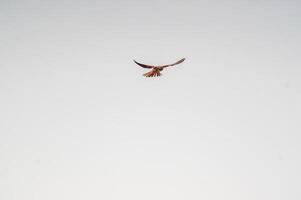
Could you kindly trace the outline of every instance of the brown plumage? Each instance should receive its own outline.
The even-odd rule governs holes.
[[[152,70],[144,74],[143,75],[147,77],[152,77],[161,76],[161,73],[160,73],[163,69],[167,67],[176,65],[181,63],[186,59],[184,58],[172,64],[167,65],[163,65],[155,66],[143,64],[139,63],[134,60],[135,63],[140,66],[144,68],[152,69]]]

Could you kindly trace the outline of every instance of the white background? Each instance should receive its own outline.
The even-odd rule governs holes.
[[[301,124],[301,71],[300,64],[301,40],[300,1],[221,1],[167,1],[69,1],[49,0],[9,1],[1,0],[0,6],[0,200],[7,200],[87,200],[164,200],[168,199],[211,200],[301,200],[301,158]],[[187,61],[179,65],[166,69],[160,78],[146,78],[141,75],[148,71],[135,65],[132,60],[148,64],[166,64],[174,62],[185,56]]]

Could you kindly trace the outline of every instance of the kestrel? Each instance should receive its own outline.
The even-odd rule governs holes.
[[[134,60],[135,63],[140,66],[144,68],[147,68],[152,69],[152,70],[142,75],[146,77],[151,77],[160,76],[161,74],[160,72],[165,68],[167,67],[176,65],[181,63],[186,59],[184,58],[172,64],[167,65],[163,65],[155,66],[143,64],[139,63]]]

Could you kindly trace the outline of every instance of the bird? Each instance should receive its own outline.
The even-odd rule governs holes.
[[[185,58],[181,58],[183,59],[179,60],[176,62],[172,64],[164,65],[160,65],[156,66],[143,64],[138,62],[134,60],[133,61],[138,65],[144,68],[152,69],[152,70],[148,72],[143,74],[143,76],[148,77],[154,77],[161,76],[161,73],[160,73],[164,68],[180,64],[181,63],[185,60]]]

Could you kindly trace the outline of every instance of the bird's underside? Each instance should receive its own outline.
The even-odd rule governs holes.
[[[139,63],[134,60],[135,63],[140,66],[144,68],[152,69],[152,70],[148,72],[143,74],[143,76],[148,77],[154,77],[161,76],[161,73],[160,72],[165,68],[171,66],[177,65],[181,63],[186,59],[184,58],[172,64],[166,65],[155,66],[143,64]]]
[[[153,68],[152,70],[148,72],[143,74],[143,76],[148,77],[152,77],[161,76],[160,70],[157,68]],[[162,68],[161,72],[163,70]]]

